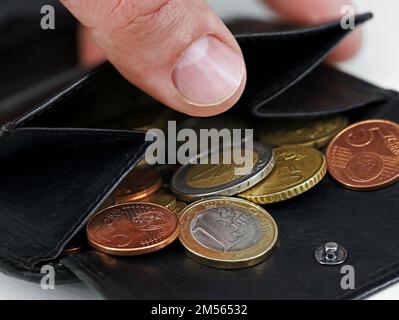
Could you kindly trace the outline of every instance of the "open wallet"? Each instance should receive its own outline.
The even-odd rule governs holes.
[[[29,111],[3,125],[0,132],[0,269],[6,274],[33,281],[41,281],[41,266],[50,264],[55,267],[57,284],[80,280],[95,288],[106,298],[113,299],[354,299],[363,298],[395,282],[399,277],[399,183],[371,193],[346,190],[328,175],[313,189],[291,200],[265,206],[279,226],[279,241],[272,255],[265,261],[251,268],[235,270],[222,270],[201,265],[187,257],[179,241],[158,252],[134,257],[117,257],[90,250],[63,256],[62,251],[76,235],[84,231],[85,225],[119,183],[143,157],[148,143],[143,132],[129,130],[129,126],[107,127],[108,120],[128,114],[137,114],[160,104],[125,80],[110,64],[105,63],[72,82],[43,103],[25,106]],[[278,118],[309,117],[345,113],[352,122],[374,118],[399,121],[399,93],[377,87],[323,63],[327,55],[351,30],[344,30],[338,20],[327,24],[305,28],[270,28],[259,23],[243,23],[234,25],[234,33],[243,51],[248,69],[248,83],[242,98],[228,115],[249,119],[255,126]],[[348,251],[347,263],[356,269],[356,285],[354,289],[341,289],[341,266],[322,266],[314,260],[315,249],[330,241],[336,241]],[[356,24],[360,24],[371,18],[371,13],[356,16]]]

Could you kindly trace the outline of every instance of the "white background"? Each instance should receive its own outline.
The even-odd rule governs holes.
[[[399,28],[399,21],[397,17],[399,13],[399,0],[357,0],[356,4],[359,12],[372,11],[375,15],[374,19],[365,25],[365,42],[362,50],[354,60],[340,65],[343,69],[365,79],[384,87],[399,90],[399,38],[397,32]],[[100,297],[95,291],[81,284],[59,286],[54,290],[42,290],[39,285],[19,280],[0,274],[0,299],[95,299]],[[261,18],[269,17],[273,14],[255,0],[209,0],[211,4],[222,17],[229,18],[236,16],[255,16]],[[399,283],[371,297],[371,299],[399,299]]]

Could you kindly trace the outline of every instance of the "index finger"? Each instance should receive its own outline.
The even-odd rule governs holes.
[[[279,0],[262,0],[289,21],[304,25],[309,25],[318,24],[336,19],[342,17],[341,10],[344,5],[353,5],[350,0]],[[346,60],[354,56],[360,49],[362,41],[362,35],[360,30],[356,30],[342,41],[329,57],[330,60],[341,61]]]

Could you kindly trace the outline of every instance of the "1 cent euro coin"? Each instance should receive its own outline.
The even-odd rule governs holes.
[[[261,182],[245,192],[239,194],[239,196],[258,204],[268,204],[287,200],[306,192],[320,182],[327,172],[327,167],[325,157],[319,150],[310,147],[290,146],[275,149],[276,161],[276,166],[270,175]]]
[[[128,203],[114,206],[106,209],[96,214],[89,222],[86,229],[89,244],[97,250],[111,255],[130,256],[145,254],[159,250],[163,248],[172,242],[178,237],[179,231],[178,219],[175,214],[168,209],[158,205],[145,203]]]
[[[171,181],[171,190],[180,199],[184,201],[191,202],[201,199],[214,196],[231,196],[248,189],[265,178],[271,172],[274,167],[275,162],[274,151],[269,147],[259,143],[254,143],[251,150],[239,147],[245,161],[241,164],[235,164],[232,155],[228,165],[222,160],[225,155],[224,151],[215,151],[219,153],[218,164],[213,164],[209,159],[208,164],[202,164],[202,158],[198,159],[195,164],[191,163],[183,166],[176,172]],[[202,156],[208,158],[212,157],[213,152],[212,151]],[[250,165],[245,167],[248,162]],[[230,148],[228,152],[232,152]]]
[[[362,122],[356,123],[339,133],[331,142],[327,150],[328,169],[333,178],[345,187],[355,190],[364,191],[377,189],[389,186],[399,180],[399,124],[384,120],[368,120]]]
[[[193,259],[206,265],[218,268],[231,269],[250,267],[263,261],[270,255],[277,241],[278,231],[275,221],[265,209],[245,200],[236,198],[218,197],[198,201],[185,208],[182,213],[180,219],[181,232],[179,238],[189,256]]]

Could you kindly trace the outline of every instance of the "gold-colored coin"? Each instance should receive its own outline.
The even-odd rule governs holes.
[[[180,217],[183,210],[187,207],[187,203],[181,201],[177,201],[176,204],[176,206],[174,210],[173,211],[179,219],[179,217]]]
[[[156,204],[166,208],[172,211],[174,213],[177,207],[177,201],[175,196],[170,193],[164,188],[155,193],[144,198],[139,201],[142,202],[154,204]]]
[[[283,201],[299,195],[314,187],[325,176],[327,169],[326,161],[324,155],[318,150],[308,147],[288,146],[275,149],[276,161],[275,168],[269,176],[261,182],[250,189],[238,195],[238,196],[259,204],[268,204]]]
[[[317,118],[295,119],[291,119],[273,120],[273,122],[264,126],[260,132],[260,142],[274,146],[294,145],[321,148],[325,147],[332,139],[335,136],[349,124],[348,120],[345,116],[339,115],[338,116]]]
[[[185,248],[188,255],[193,259],[201,263],[217,268],[232,269],[249,267],[259,263],[268,257],[276,243],[278,235],[277,225],[274,220],[266,210],[253,203],[237,198],[220,197],[201,200],[194,203],[184,209],[180,218],[181,231],[179,239]]]

